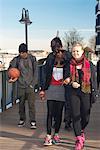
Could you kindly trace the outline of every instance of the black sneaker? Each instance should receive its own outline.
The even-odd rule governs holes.
[[[18,127],[23,127],[25,125],[25,121],[21,120],[20,120],[18,124]]]
[[[37,127],[36,126],[36,122],[32,122],[30,123],[31,125],[30,129],[31,128],[32,129],[36,129]]]

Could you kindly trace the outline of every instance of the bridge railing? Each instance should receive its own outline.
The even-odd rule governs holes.
[[[18,102],[17,93],[17,82],[15,83],[8,83],[7,78],[7,70],[4,70],[0,71],[0,112],[2,112],[11,107]],[[38,67],[38,85],[34,87],[37,89],[35,91],[37,92],[41,86],[42,82],[43,71],[44,67],[43,66],[45,65],[39,64]]]
[[[13,106],[12,105],[16,102],[17,96],[17,83],[13,83],[12,85],[12,83],[8,83],[7,78],[7,71],[6,70],[0,71],[0,112],[2,112],[8,108]]]

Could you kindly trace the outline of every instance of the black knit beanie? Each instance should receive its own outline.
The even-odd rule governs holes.
[[[28,50],[27,49],[27,45],[23,43],[19,45],[19,53],[23,52],[27,52]]]

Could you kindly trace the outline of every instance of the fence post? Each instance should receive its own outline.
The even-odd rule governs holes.
[[[1,101],[2,111],[6,110],[6,70],[5,70],[3,71],[2,72],[2,97]]]

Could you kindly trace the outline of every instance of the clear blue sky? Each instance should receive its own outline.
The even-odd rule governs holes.
[[[20,43],[25,41],[24,40],[25,33],[24,25],[20,24],[19,21],[21,18],[21,14],[22,8],[28,9],[29,11],[30,21],[31,19],[32,23],[28,28],[29,32],[28,31],[29,42],[28,40],[29,49],[49,49],[50,47],[50,41],[56,34],[57,30],[59,30],[60,34],[58,35],[62,38],[64,36],[64,32],[68,32],[66,31],[71,30],[74,28],[80,31],[80,35],[81,33],[83,37],[87,39],[88,38],[96,32],[92,31],[95,30],[95,10],[96,0],[0,0],[0,48],[8,50],[13,49],[17,50]]]

